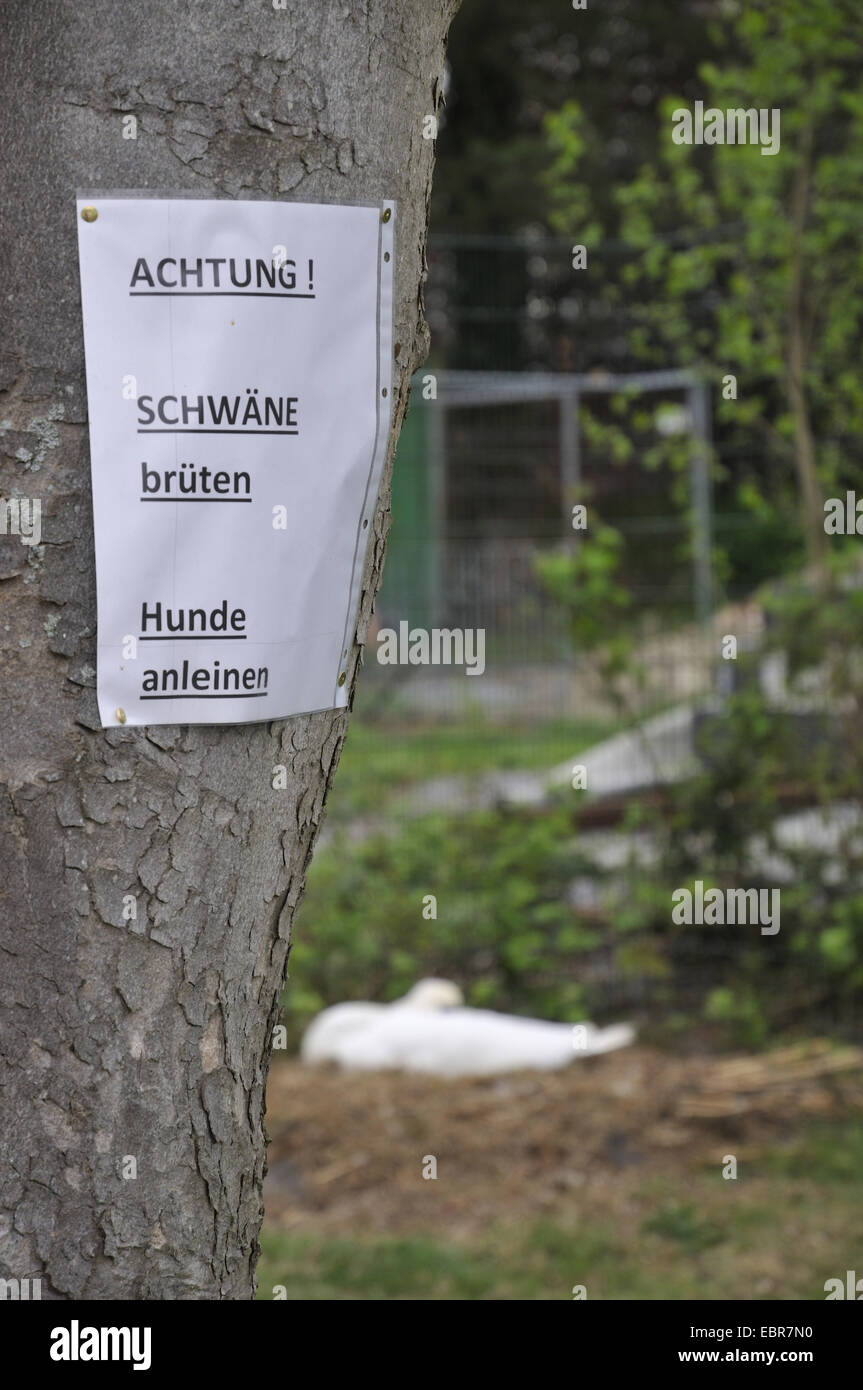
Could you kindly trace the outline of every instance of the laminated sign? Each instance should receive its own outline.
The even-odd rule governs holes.
[[[98,602],[98,699],[102,726],[250,722],[345,705],[345,664],[355,633],[364,561],[388,439],[391,399],[394,204],[387,202],[364,206],[91,195],[77,202],[90,432]]]

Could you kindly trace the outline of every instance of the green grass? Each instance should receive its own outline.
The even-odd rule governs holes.
[[[403,1300],[442,1301],[570,1299],[573,1283],[584,1282],[585,1269],[606,1280],[623,1278],[633,1298],[639,1286],[636,1266],[621,1265],[621,1253],[607,1235],[597,1230],[565,1233],[540,1221],[525,1229],[504,1228],[473,1244],[450,1243],[425,1235],[355,1240],[264,1233],[262,1258],[259,1267],[259,1299],[271,1299],[278,1284],[284,1286],[288,1300]]]
[[[479,774],[502,770],[547,770],[616,731],[616,725],[601,721],[556,721],[516,727],[489,723],[479,719],[462,723],[376,724],[354,714],[328,803],[329,822],[343,822],[355,816],[382,812],[387,800],[419,783],[446,776]]]
[[[857,1119],[821,1125],[790,1145],[741,1162],[737,1181],[722,1180],[719,1164],[656,1178],[626,1170],[613,1212],[586,1218],[563,1208],[560,1219],[519,1221],[516,1213],[472,1240],[449,1240],[423,1233],[395,1236],[292,1234],[264,1228],[258,1298],[271,1300],[275,1286],[284,1286],[288,1300],[571,1300],[573,1285],[586,1285],[588,1299],[709,1300],[823,1300],[825,1281],[861,1267],[863,1235],[859,1172],[863,1139]]]
[[[828,1122],[811,1122],[805,1131],[790,1144],[764,1155],[763,1162],[770,1173],[794,1179],[808,1179],[815,1173],[820,1184],[857,1186],[858,1192],[863,1196],[863,1119],[840,1128]],[[858,1258],[863,1274],[863,1247]]]
[[[707,1249],[723,1241],[723,1233],[720,1227],[702,1219],[691,1202],[680,1204],[676,1202],[664,1205],[643,1223],[642,1230],[646,1233],[654,1233],[678,1243],[682,1250],[693,1254]]]

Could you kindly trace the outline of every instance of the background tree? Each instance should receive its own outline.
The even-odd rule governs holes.
[[[697,66],[714,52],[706,18],[717,5],[685,0],[676,6],[673,26],[664,5],[646,5],[643,0],[607,0],[577,12],[567,0],[473,0],[458,13],[449,42],[450,79],[439,147],[441,170],[434,184],[432,225],[435,232],[504,234],[547,227],[551,200],[542,176],[551,159],[543,119],[572,98],[574,88],[591,130],[589,171],[580,171],[590,184],[593,208],[604,208],[618,183],[630,181],[656,148],[656,131],[646,116],[667,92],[698,90]]]
[[[199,7],[188,0],[151,0],[135,5],[48,3],[7,7],[2,109],[5,333],[2,358],[4,494],[42,498],[43,544],[27,550],[14,535],[0,539],[2,690],[0,801],[3,1122],[0,1131],[1,1274],[42,1277],[44,1298],[247,1298],[252,1294],[265,1156],[264,1086],[294,914],[347,727],[346,712],[327,712],[251,726],[100,729],[95,700],[95,600],[82,335],[76,247],[76,188],[183,190],[203,196],[368,200],[392,195],[398,200],[395,405],[390,457],[407,402],[409,378],[427,350],[420,292],[434,144],[422,137],[423,119],[440,107],[446,29],[457,0],[384,0],[376,5]],[[360,621],[347,669],[352,688],[380,573],[387,525],[388,469],[369,546]],[[272,790],[272,769],[288,767],[288,790]],[[122,919],[125,894],[138,898],[137,922]],[[137,139],[123,139],[123,113],[137,117]]]
[[[696,365],[712,382],[726,476],[720,481],[753,516],[757,527],[726,538],[726,575],[748,592],[765,621],[757,652],[742,651],[720,712],[697,711],[694,740],[700,762],[698,774],[666,790],[659,806],[628,806],[629,825],[653,835],[658,861],[649,872],[633,857],[624,907],[614,906],[613,927],[636,950],[636,969],[646,974],[650,951],[674,981],[667,1005],[693,960],[687,936],[668,926],[668,896],[679,883],[782,885],[782,935],[767,954],[743,934],[703,978],[703,1017],[752,1046],[822,1010],[833,1026],[848,1027],[860,1000],[863,897],[860,837],[852,814],[861,779],[859,646],[863,614],[858,537],[825,537],[823,498],[856,487],[863,405],[856,360],[863,319],[859,254],[863,221],[857,190],[863,170],[863,108],[858,91],[863,60],[863,20],[857,7],[818,0],[759,0],[724,5],[727,49],[699,67],[699,89],[659,102],[656,153],[605,205],[595,204],[592,115],[571,101],[546,119],[552,162],[545,178],[556,227],[596,248],[614,242],[625,252],[618,276],[594,284],[611,310],[626,313],[630,343],[645,365]],[[635,455],[645,470],[667,462],[684,481],[691,445],[684,434],[658,438],[643,393],[620,392],[584,418],[584,436],[613,465]],[[672,112],[691,105],[693,95],[718,109],[776,108],[780,112],[781,150],[765,156],[758,145],[675,145]],[[593,575],[603,581],[598,669],[614,676],[626,647],[628,609],[616,602],[615,550],[597,531]],[[553,556],[543,570],[572,613],[575,640],[585,645],[584,580],[571,556]],[[803,806],[819,831],[790,846],[779,817]],[[766,657],[781,674],[778,690],[769,686]],[[684,504],[672,488],[670,506]]]
[[[629,182],[654,154],[658,135],[647,116],[664,94],[697,87],[697,65],[714,52],[707,30],[708,8],[699,0],[680,0],[670,25],[667,8],[637,0],[607,0],[576,12],[567,0],[473,0],[461,10],[451,34],[446,111],[439,138],[440,169],[433,193],[430,316],[434,325],[433,362],[467,370],[589,370],[595,365],[613,366],[607,355],[611,324],[602,314],[595,261],[582,295],[575,289],[567,244],[536,246],[547,230],[552,200],[543,175],[552,158],[542,122],[571,98],[575,90],[590,127],[589,156],[579,175],[590,185],[591,217],[603,217],[618,183]],[[558,313],[539,320],[527,308],[539,296],[551,306],[576,300],[577,322]],[[537,273],[537,256],[545,260],[545,270]]]
[[[620,237],[634,249],[611,295],[636,310],[632,339],[645,360],[671,365],[697,364],[718,383],[729,373],[737,377],[737,399],[716,396],[720,426],[736,434],[742,465],[735,480],[740,504],[787,520],[788,480],[796,479],[798,524],[808,560],[820,564],[824,553],[823,496],[856,472],[863,407],[856,357],[863,324],[860,248],[863,215],[856,193],[863,171],[863,105],[859,90],[863,53],[863,19],[857,6],[828,0],[760,0],[722,6],[727,28],[713,38],[726,52],[700,67],[700,99],[717,108],[779,108],[782,146],[775,156],[763,155],[758,145],[677,146],[671,139],[673,109],[691,104],[692,91],[660,102],[658,155],[632,180],[615,190],[612,213],[596,216],[590,195],[590,123],[579,104],[569,102],[547,121],[554,159],[549,176],[558,229],[580,228],[580,241]]]

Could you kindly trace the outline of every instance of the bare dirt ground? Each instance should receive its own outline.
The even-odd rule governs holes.
[[[561,1209],[623,1218],[633,1181],[680,1173],[680,1197],[685,1198],[687,1177],[707,1165],[718,1173],[726,1153],[754,1166],[763,1152],[792,1142],[813,1122],[863,1115],[863,1052],[815,1041],[756,1057],[676,1058],[641,1046],[577,1063],[563,1071],[452,1081],[393,1073],[349,1074],[287,1062],[273,1064],[268,1088],[269,1172],[264,1190],[268,1224],[281,1230],[391,1234],[428,1231],[458,1239],[471,1238],[495,1221],[539,1219]],[[422,1180],[423,1161],[433,1155],[443,1183]]]

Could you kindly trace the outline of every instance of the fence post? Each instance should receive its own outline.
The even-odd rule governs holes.
[[[580,395],[577,389],[565,385],[558,399],[559,413],[559,442],[561,485],[561,502],[568,548],[576,548],[579,538],[571,526],[571,509],[577,499],[577,491],[580,481],[580,448],[579,421]]]
[[[696,617],[700,625],[706,624],[712,616],[714,604],[713,582],[710,456],[711,449],[708,386],[701,380],[688,388],[687,399],[694,445],[690,471],[691,487],[693,563]]]
[[[446,591],[447,557],[447,474],[445,419],[445,407],[443,401],[439,398],[428,404],[428,441],[430,476],[431,526],[432,536],[430,576],[430,606],[429,627],[443,623]]]

